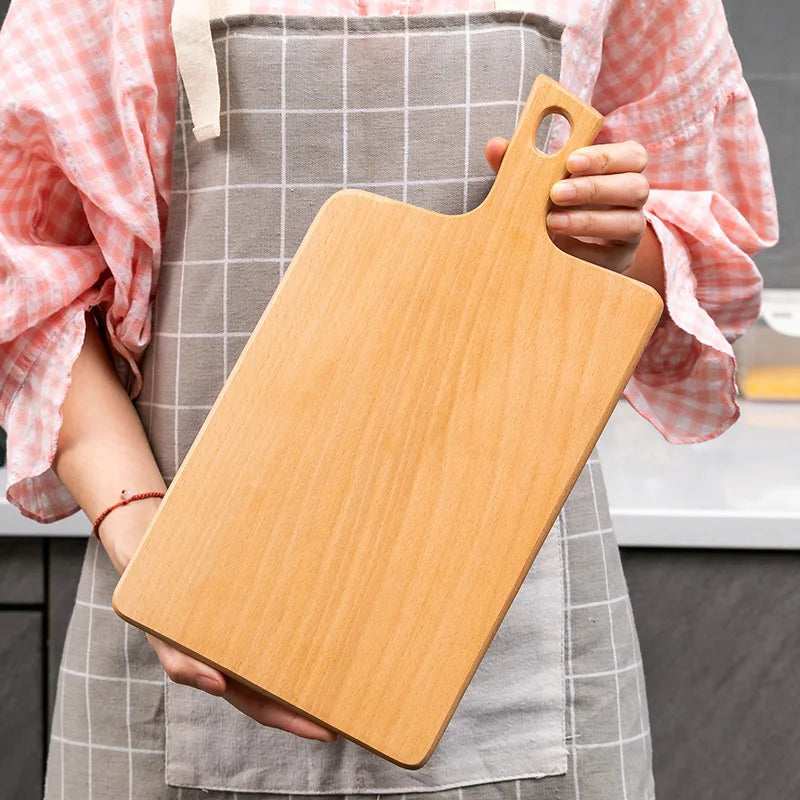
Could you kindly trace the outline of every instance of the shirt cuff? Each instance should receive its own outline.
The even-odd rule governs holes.
[[[7,438],[6,499],[26,517],[41,523],[50,523],[73,514],[81,508],[51,466],[55,456],[62,419],[61,409],[71,381],[72,368],[82,348],[85,332],[84,304],[76,303],[58,312],[46,341],[25,375],[21,379],[7,409],[4,422]]]
[[[735,369],[736,365],[732,347],[714,321],[698,302],[698,293],[703,291],[692,269],[690,252],[678,229],[645,208],[645,214],[661,245],[665,269],[665,318],[656,329],[623,393],[632,406],[671,443],[698,443],[717,437],[736,421],[740,412],[736,399]]]

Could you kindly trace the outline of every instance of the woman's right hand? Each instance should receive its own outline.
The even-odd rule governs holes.
[[[337,734],[221,672],[180,650],[176,647],[148,633],[146,635],[169,679],[176,683],[190,686],[223,698],[240,711],[264,725],[281,729],[301,737],[331,742],[337,740]],[[155,499],[143,499],[114,510],[101,525],[100,537],[117,572],[121,574],[132,556],[159,501]]]

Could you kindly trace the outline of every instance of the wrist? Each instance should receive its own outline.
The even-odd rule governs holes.
[[[114,509],[101,523],[98,530],[99,539],[117,572],[122,573],[135,552],[148,526],[159,506],[162,498],[143,498]]]

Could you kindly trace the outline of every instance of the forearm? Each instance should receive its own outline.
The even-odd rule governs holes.
[[[111,358],[101,338],[92,313],[86,312],[86,334],[81,351],[73,367],[71,381],[62,409],[62,422],[53,467],[59,477],[91,520],[119,498],[123,487],[134,492],[164,491],[165,485],[136,410],[115,372]],[[135,544],[158,506],[158,497],[136,501],[111,511],[100,527],[100,538],[119,572],[124,568]]]
[[[665,285],[663,253],[660,243],[652,226],[648,223],[645,228],[645,232],[635,254],[633,264],[622,273],[631,278],[638,280],[651,286],[657,291],[663,300],[665,300]]]

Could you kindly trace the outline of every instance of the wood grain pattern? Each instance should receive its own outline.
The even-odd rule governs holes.
[[[444,215],[358,190],[338,190],[322,206],[190,449],[113,596],[115,612],[403,767],[418,768],[428,760],[594,445],[661,314],[662,303],[654,289],[567,255],[553,246],[544,227],[550,186],[564,175],[567,153],[593,140],[603,120],[597,112],[542,75],[531,91],[493,188],[480,206],[461,216]],[[572,122],[571,140],[560,153],[545,157],[532,144],[541,118],[557,109]]]

